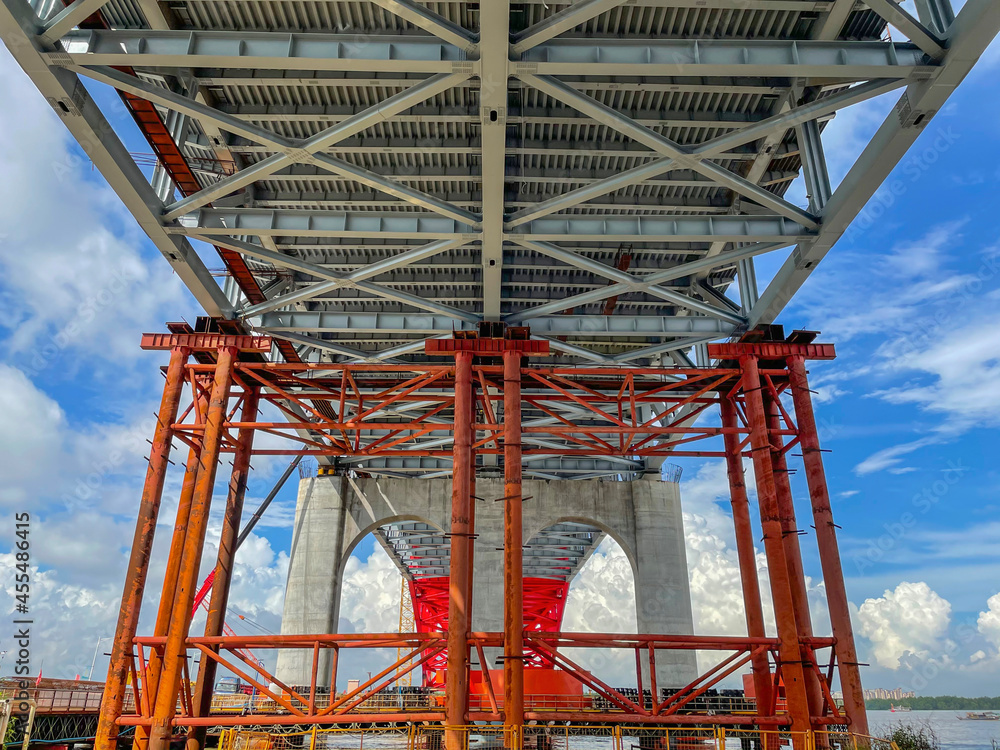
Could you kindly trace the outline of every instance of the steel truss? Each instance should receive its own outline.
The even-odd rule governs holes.
[[[354,723],[369,721],[444,721],[446,745],[457,746],[458,728],[469,721],[502,719],[509,729],[533,720],[579,721],[584,713],[564,705],[546,708],[526,703],[522,681],[526,661],[558,667],[600,695],[605,709],[586,712],[586,720],[646,723],[744,724],[787,727],[803,736],[838,723],[867,735],[859,669],[805,366],[806,359],[833,359],[833,346],[811,343],[815,335],[797,331],[786,340],[768,340],[775,328],[750,333],[739,342],[708,347],[715,366],[651,368],[559,368],[525,363],[525,357],[545,358],[549,348],[520,329],[503,329],[503,339],[463,334],[427,342],[428,353],[455,360],[443,365],[292,364],[260,361],[272,343],[265,337],[197,333],[145,335],[144,348],[171,351],[98,731],[97,747],[110,748],[120,726],[135,725],[138,746],[164,750],[177,730],[202,744],[206,726]],[[216,470],[224,452],[234,456],[222,539],[229,539],[239,527],[246,471],[253,455],[451,456],[453,493],[447,555],[437,555],[426,580],[433,602],[413,598],[425,632],[411,634],[266,636],[245,638],[222,635],[234,545],[221,544],[205,637],[188,632]],[[727,459],[747,621],[748,637],[559,633],[552,588],[527,585],[535,573],[562,587],[568,582],[525,564],[521,531],[521,460],[540,450],[528,440],[557,436],[572,443],[568,453],[630,460],[646,454],[721,455]],[[476,460],[500,453],[504,475],[504,632],[469,634],[470,566],[475,529],[473,502]],[[135,637],[138,615],[169,455],[175,441],[188,447],[189,455],[157,624],[152,637]],[[813,633],[788,473],[788,455],[794,447],[802,451],[834,637],[817,639]],[[346,648],[404,649],[397,661],[362,685],[336,698],[320,697],[319,651]],[[633,700],[586,671],[564,654],[570,646],[634,650],[640,687],[647,666],[651,702]],[[445,705],[373,715],[367,700],[419,666],[444,677]],[[748,664],[752,669],[758,713],[750,716],[692,714],[684,707],[721,680]],[[218,664],[253,684],[274,703],[274,716],[209,716],[214,670]],[[754,463],[777,638],[765,636],[742,457]],[[722,661],[687,687],[656,685],[656,653],[670,649],[719,650]],[[247,656],[246,649],[300,648],[312,650],[314,667],[309,687],[284,685]],[[489,647],[504,649],[504,695],[482,674],[490,705],[469,706],[470,653]],[[575,536],[560,543],[582,560],[599,537],[598,528],[545,532]],[[722,419],[719,427],[693,427],[691,417],[718,406]],[[257,432],[286,440],[288,448],[254,447]],[[829,692],[834,671],[838,672],[846,704],[839,710]],[[259,420],[265,404],[288,415],[290,423]],[[451,433],[450,449],[431,445],[441,433]],[[200,658],[197,676],[188,672],[192,653]],[[408,542],[387,538],[402,557]],[[572,404],[574,419],[560,413],[558,404]],[[124,712],[127,689],[137,710]]]
[[[920,0],[916,18],[890,0],[873,0],[862,10],[845,0],[815,2],[696,0],[580,0],[569,5],[531,2],[449,3],[436,10],[405,0],[327,0],[315,9],[293,0],[275,0],[235,22],[222,0],[162,4],[147,0],[78,0],[55,10],[51,1],[1,0],[0,34],[16,58],[208,313],[274,336],[283,359],[317,361],[419,359],[427,332],[402,333],[392,326],[360,330],[288,330],[285,313],[372,315],[429,312],[462,323],[538,320],[536,335],[559,336],[551,363],[636,361],[656,365],[662,355],[704,343],[669,325],[608,340],[587,327],[546,335],[541,318],[565,311],[599,322],[611,309],[633,318],[687,318],[717,338],[774,320],[975,63],[1000,28],[1000,8],[991,0],[969,0],[956,17],[947,0]],[[838,111],[896,90],[900,100],[842,183],[833,189],[825,165],[821,129]],[[152,146],[159,163],[150,186],[82,82],[85,78],[115,87]],[[190,241],[214,243],[240,292],[224,295]],[[757,292],[753,257],[793,247],[776,278]],[[809,206],[792,205],[783,195],[801,169],[808,185]],[[723,293],[738,280],[740,305],[734,309]],[[898,40],[883,39],[888,22]]]

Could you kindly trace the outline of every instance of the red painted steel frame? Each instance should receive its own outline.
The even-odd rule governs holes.
[[[450,365],[281,364],[251,361],[270,344],[259,337],[192,334],[145,337],[147,347],[171,351],[96,741],[97,750],[111,750],[120,725],[136,725],[137,746],[164,750],[180,728],[189,728],[189,750],[203,746],[201,727],[255,724],[330,724],[365,721],[444,721],[448,748],[458,748],[464,738],[449,728],[474,720],[502,720],[514,727],[527,720],[781,726],[803,731],[846,722],[855,733],[867,733],[859,670],[804,360],[834,356],[830,345],[754,340],[709,347],[721,364],[708,368],[525,367],[520,357],[542,352],[513,338],[491,343],[464,338],[436,352],[455,357]],[[216,469],[223,453],[236,453],[226,523],[235,528],[251,455],[294,454],[329,456],[445,455],[454,458],[450,577],[414,582],[416,617],[426,631],[418,634],[256,636],[217,635],[225,609],[225,586],[218,587],[205,637],[190,637],[190,620]],[[727,457],[749,635],[745,637],[557,633],[567,584],[521,579],[521,456],[552,450],[521,446],[521,435],[557,436],[570,444],[564,455],[637,457],[690,455]],[[480,453],[505,456],[505,632],[469,633],[475,456]],[[262,671],[246,649],[309,648],[315,664],[321,649],[332,649],[334,666],[341,648],[404,648],[410,653],[354,690],[317,707],[317,674],[305,696]],[[639,685],[644,667],[655,681],[657,652],[668,649],[726,651],[718,665],[681,690],[638,703],[567,658],[566,648],[614,648],[634,651]],[[137,638],[135,632],[171,444],[174,437],[190,448],[154,637]],[[787,473],[787,454],[796,444],[802,448],[834,638],[813,638],[801,595],[805,583]],[[560,668],[596,692],[611,708],[584,712],[538,706],[516,686],[527,653],[528,663]],[[274,711],[266,716],[207,716],[214,663],[240,675],[273,701]],[[371,696],[420,666],[437,682],[447,667],[445,700],[417,710],[383,713],[369,707]],[[747,665],[752,667],[758,699],[756,716],[689,713],[692,700]],[[742,459],[753,460],[778,637],[765,637]],[[489,711],[468,711],[469,649],[504,648],[506,689],[502,704],[491,691]],[[455,433],[453,450],[427,450],[409,444],[414,438]],[[718,404],[723,414],[720,427],[694,427],[690,416]],[[253,449],[252,438],[257,431],[284,439],[292,447]],[[843,714],[833,705],[829,678],[836,667],[846,696]],[[126,681],[130,673],[136,677],[136,714],[122,715]],[[225,533],[215,576],[224,582],[233,563]],[[269,403],[289,422],[264,422],[255,415]],[[191,693],[190,654],[200,655],[199,684]],[[546,414],[543,425],[520,419],[522,407]],[[570,420],[553,404],[569,404],[587,420]],[[190,351],[209,352],[215,362],[188,363]],[[658,417],[643,422],[639,407],[655,403]],[[660,421],[683,408],[687,416],[664,426]],[[180,411],[181,392],[190,386],[191,404]],[[503,400],[505,420],[499,425],[495,407]],[[828,664],[818,659],[818,649],[830,649]]]

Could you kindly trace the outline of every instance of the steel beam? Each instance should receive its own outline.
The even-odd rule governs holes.
[[[506,172],[506,129],[508,106],[508,84],[510,0],[491,0],[480,6],[480,21],[482,57],[480,75],[480,99],[482,207],[482,276],[483,314],[485,320],[499,320],[503,274],[504,207]]]
[[[352,287],[357,282],[373,278],[389,271],[407,266],[411,264],[465,244],[462,240],[446,240],[432,243],[403,252],[377,262],[369,264],[338,279],[332,279],[325,282],[304,287],[285,295],[275,297],[265,302],[250,306],[240,311],[241,317],[251,317],[296,303],[301,302],[338,289]]]
[[[824,42],[779,40],[609,39],[556,39],[526,51],[512,70],[522,80],[524,75],[671,76],[732,76],[807,78],[829,81],[860,81],[878,78],[908,78],[914,74],[923,75],[928,65],[922,50],[914,44],[886,42]]]
[[[617,363],[624,363],[639,359],[676,351],[686,350],[698,345],[711,342],[723,337],[723,334],[715,335],[699,336],[682,338],[614,356],[613,361]]]
[[[234,31],[157,31],[136,29],[73,31],[60,39],[66,52],[52,53],[52,64],[151,67],[363,72],[438,73],[479,73],[480,61],[470,60],[464,50],[434,38],[410,37],[366,37],[338,34]],[[914,44],[886,42],[829,42],[770,40],[711,40],[710,44],[696,40],[553,39],[524,52],[520,60],[512,63],[514,75],[623,75],[684,77],[713,76],[813,78],[834,81],[858,81],[879,78],[907,78],[928,66],[922,50]]]
[[[393,363],[399,361],[392,358],[382,357],[354,348],[345,346],[326,340],[291,332],[281,331],[274,331],[273,336],[298,344],[334,354],[344,356],[363,362],[378,363],[378,362]]]
[[[930,30],[898,4],[892,0],[866,0],[867,4],[886,21],[901,31],[915,44],[932,59],[940,59],[944,54],[945,50],[944,43],[935,32]]]
[[[254,235],[264,237],[328,237],[382,239],[463,240],[467,242],[480,239],[475,227],[449,218],[416,214],[347,213],[324,211],[294,211],[228,208],[202,208],[181,218],[179,224],[166,227],[168,232],[204,236],[223,236]]]
[[[850,105],[855,105],[905,86],[905,80],[876,80],[859,84],[836,93],[790,109],[786,111],[718,137],[692,148],[691,155],[702,158],[727,159],[731,158],[728,152],[732,149],[754,141],[779,130],[783,131],[812,120],[817,120]]]
[[[167,234],[159,220],[163,204],[79,78],[70,71],[50,67],[47,62],[47,52],[31,31],[40,29],[40,22],[24,0],[3,0],[0,4],[0,36],[15,59],[42,94],[51,104],[67,128],[128,209],[143,230],[209,315],[227,317],[232,315],[233,307],[199,256],[186,239]]]
[[[917,139],[930,119],[939,111],[1000,30],[1000,4],[989,0],[968,0],[948,31],[948,50],[934,76],[929,80],[911,83],[836,190],[823,211],[823,227],[816,237],[799,245],[779,269],[750,312],[750,325],[773,322],[825,255],[840,238]]]
[[[460,310],[431,300],[378,284],[366,281],[355,281],[350,284],[360,291],[379,297],[391,300],[472,323],[478,322],[479,316],[473,313]],[[341,281],[345,279],[345,275],[337,273],[271,250],[232,238],[226,237],[210,240],[216,244],[250,256],[259,258],[284,267],[294,268],[330,280]]]
[[[718,165],[693,157],[690,150],[651,130],[598,101],[580,93],[556,79],[541,75],[518,74],[521,79],[533,87],[591,117],[600,123],[646,145],[658,153],[674,159],[678,165],[692,169],[705,175],[717,183],[811,229],[819,226],[816,218],[781,198]]]
[[[640,285],[658,284],[684,277],[697,272],[775,250],[789,244],[788,243],[759,243],[746,245],[737,249],[687,263],[680,264],[672,268],[650,274],[635,281],[625,281],[617,282],[603,289],[599,289],[546,303],[509,315],[504,319],[508,322],[521,321],[575,307],[579,305],[589,304],[631,290],[636,282]]]
[[[262,316],[257,330],[275,334],[287,332],[306,333],[378,333],[388,335],[434,335],[459,330],[471,330],[472,326],[458,322],[452,317],[441,315],[388,313],[321,312],[317,311],[289,312],[269,312]],[[530,318],[531,333],[540,335],[579,336],[601,338],[629,336],[669,336],[700,333],[715,334],[719,337],[729,334],[733,330],[733,326],[718,319],[686,316],[622,315],[555,315]]]
[[[514,43],[510,49],[513,54],[520,55],[544,42],[565,32],[603,13],[626,3],[628,0],[579,0],[579,1],[550,16],[513,36]]]
[[[75,1],[63,8],[53,17],[46,22],[42,31],[39,36],[41,41],[47,45],[54,45],[56,41],[106,4],[109,0],[73,0]]]
[[[471,56],[478,56],[478,40],[476,35],[464,28],[410,0],[370,0],[375,4],[387,10],[397,16],[432,34],[442,40],[464,51]]]
[[[479,65],[464,50],[436,39],[398,36],[390,37],[305,33],[228,31],[158,31],[137,29],[133,30],[93,30],[73,32],[61,39],[65,52],[53,53],[49,58],[53,64],[152,67],[185,69],[201,68],[276,70],[426,73],[473,73]]]
[[[290,140],[201,103],[162,88],[141,81],[135,77],[111,68],[80,68],[73,69],[93,79],[187,115],[208,126],[216,126],[234,134],[242,136],[280,152],[294,152],[302,146],[299,142]],[[476,215],[440,199],[404,185],[396,181],[328,155],[314,153],[309,159],[318,167],[368,186],[417,206],[451,218],[476,224]]]
[[[950,0],[915,0],[919,21],[927,27],[932,29],[939,34],[946,34],[955,18],[955,14]]]
[[[294,163],[309,161],[314,154],[327,148],[346,138],[356,135],[373,126],[388,120],[411,107],[451,88],[468,77],[464,75],[437,75],[394,95],[354,116],[311,137],[296,143],[294,148],[285,149],[218,181],[213,184],[166,207],[163,220],[170,221],[250,184],[263,179]]]
[[[605,243],[637,242],[783,242],[787,245],[814,237],[816,233],[804,224],[778,216],[752,215],[710,217],[696,216],[681,218],[650,216],[643,217],[625,216],[613,216],[607,217],[583,215],[539,219],[524,225],[524,234],[508,234],[509,239],[519,243],[523,241],[567,241],[588,242],[598,237]]]

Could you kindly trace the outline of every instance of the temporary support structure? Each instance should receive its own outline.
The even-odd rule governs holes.
[[[736,342],[708,346],[712,366],[656,368],[532,366],[525,358],[548,353],[548,342],[533,340],[525,329],[494,326],[427,343],[427,354],[451,358],[446,364],[348,364],[268,363],[258,355],[271,345],[266,337],[195,334],[145,335],[143,347],[171,351],[97,737],[100,749],[112,748],[120,726],[135,725],[137,746],[164,750],[179,731],[187,731],[189,750],[204,746],[205,726],[332,724],[377,720],[443,722],[446,747],[461,748],[469,721],[503,721],[510,738],[527,722],[538,720],[787,727],[796,746],[834,724],[868,734],[858,663],[806,371],[806,360],[834,358],[833,346],[813,343],[815,334],[799,332],[775,341],[776,327],[752,331]],[[562,436],[588,455],[627,456],[697,455],[726,457],[747,621],[746,637],[662,634],[623,635],[525,631],[521,543],[521,461],[543,448],[522,444],[522,435]],[[408,455],[418,451],[426,455],[450,455],[454,460],[446,632],[390,634],[233,637],[221,634],[249,460],[254,455]],[[469,632],[476,456],[502,454],[504,473],[504,631],[496,633]],[[189,455],[156,629],[152,637],[138,637],[136,625],[172,442],[188,445]],[[787,464],[790,449],[802,449],[834,637],[815,637],[803,599],[805,583]],[[217,466],[227,452],[234,456],[209,619],[203,636],[190,635],[190,618]],[[317,689],[321,651],[346,649],[399,649],[396,662],[344,695],[325,697]],[[639,686],[648,667],[652,699],[635,699],[609,685],[565,655],[567,647],[634,650]],[[368,700],[406,674],[444,656],[444,703],[373,713]],[[540,705],[524,692],[523,671],[526,659],[565,671],[599,697],[600,705]],[[267,716],[209,715],[214,674],[219,665],[242,677],[274,704]],[[692,700],[746,666],[753,671],[756,715],[691,713]],[[725,658],[687,686],[656,686],[656,654],[669,649],[717,650]],[[752,459],[777,637],[765,635],[743,460]],[[308,690],[283,684],[246,655],[249,649],[310,649],[314,666]],[[490,703],[469,705],[470,653],[503,648],[505,688],[500,696],[488,685]],[[693,426],[693,420],[669,420],[682,407],[695,415],[719,407],[720,426]],[[415,437],[454,434],[452,448],[415,449]],[[262,421],[258,416],[265,403],[287,415],[289,422]],[[284,447],[254,447],[256,431],[285,440]],[[836,670],[845,696],[843,709],[832,700],[831,683]],[[575,422],[555,409],[560,403],[580,407]],[[130,675],[136,711],[122,711]],[[523,418],[522,407],[553,416],[544,420]],[[197,676],[189,667],[192,654],[201,657]]]

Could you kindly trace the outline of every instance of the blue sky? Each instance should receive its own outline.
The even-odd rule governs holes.
[[[838,360],[813,366],[829,478],[857,630],[870,686],[911,687],[923,693],[996,694],[1000,665],[1000,511],[997,428],[1000,424],[1000,245],[993,196],[1000,185],[1000,101],[995,95],[996,51],[966,81],[842,242],[834,249],[781,317],[786,329],[813,328],[838,346]],[[138,333],[198,315],[196,305],[5,51],[0,49],[0,99],[17,103],[0,114],[0,305],[0,450],[5,468],[0,495],[0,548],[9,559],[13,513],[32,511],[37,657],[51,676],[86,675],[97,638],[111,634],[160,383],[161,356],[138,351]],[[702,632],[739,632],[741,617],[723,474],[719,462],[685,460],[683,491],[696,622]],[[240,555],[232,606],[265,629],[278,630],[295,498],[292,481]],[[394,629],[398,579],[381,552],[366,543],[354,554],[344,601],[344,630]],[[622,573],[621,553],[607,544],[577,580],[566,624],[586,628],[583,600],[628,630],[628,586],[612,585]],[[893,103],[884,98],[840,114],[824,135],[833,178],[838,181]],[[150,586],[157,586],[179,478],[173,473],[168,482]],[[131,151],[148,151],[113,94],[95,89]],[[803,543],[819,632],[825,630],[820,571],[810,534]],[[255,507],[283,467],[283,462],[257,460],[247,507]],[[768,256],[757,265],[763,283],[782,258]],[[147,603],[142,626],[148,631],[155,605]],[[11,591],[10,566],[3,565],[0,580]],[[792,478],[798,499],[804,497],[801,474]],[[797,184],[788,195],[802,203],[803,189]]]

